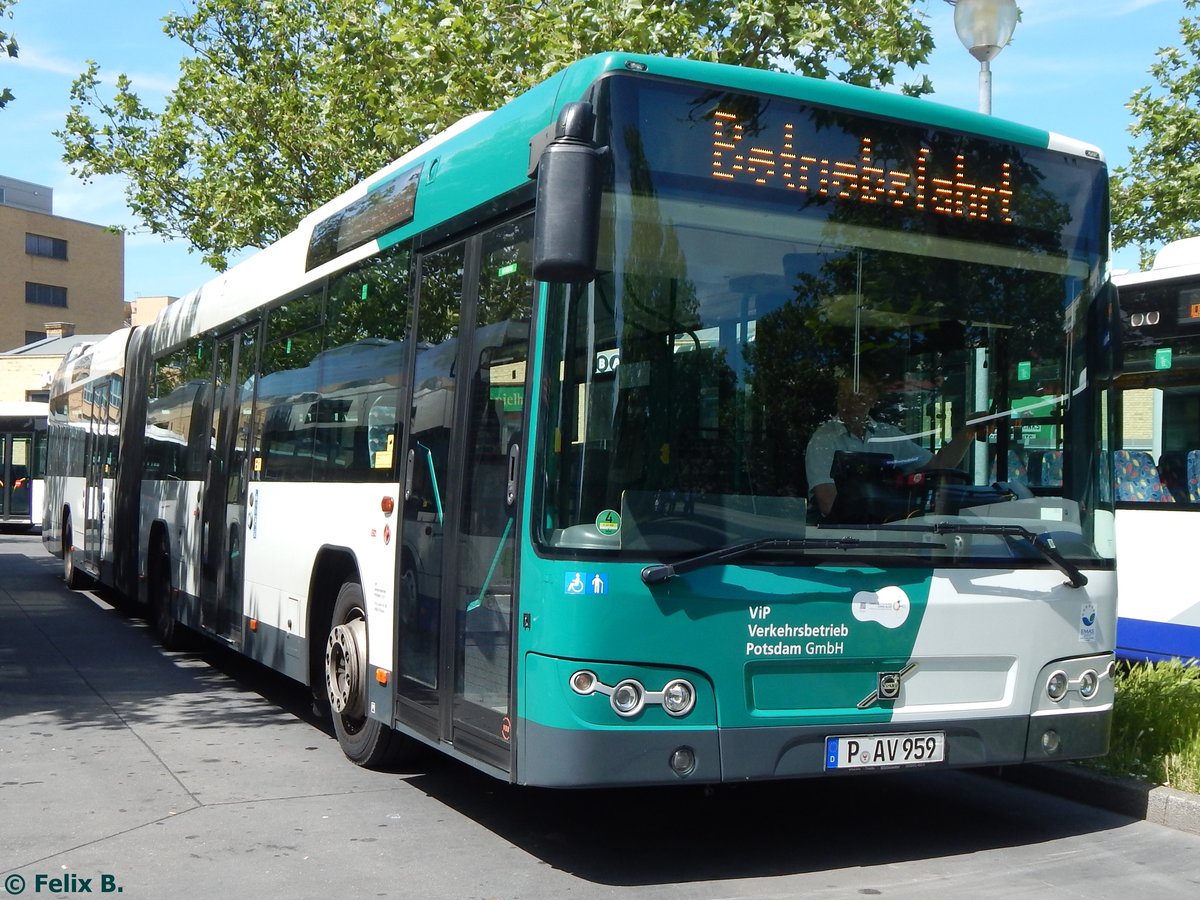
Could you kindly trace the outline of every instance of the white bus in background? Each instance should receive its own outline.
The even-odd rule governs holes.
[[[1200,534],[1200,237],[1172,243],[1159,252],[1149,271],[1114,276],[1119,296],[1122,333],[1119,373],[1114,394],[1119,425],[1114,462],[1118,564],[1118,654],[1128,659],[1147,660],[1200,658],[1200,556],[1197,551]]]
[[[71,351],[60,366],[52,387],[48,415],[49,444],[45,468],[48,475],[42,541],[63,559],[65,580],[72,588],[81,586],[85,576],[108,582],[104,569],[112,568],[114,555],[114,528],[113,490],[118,458],[118,428],[121,416],[126,348],[131,331],[123,328],[94,344],[83,345]]]
[[[33,528],[41,526],[43,504],[47,418],[47,404],[35,402],[7,402],[0,402],[0,525]]]

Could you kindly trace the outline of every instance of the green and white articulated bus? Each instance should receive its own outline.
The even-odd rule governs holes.
[[[112,550],[84,571],[142,597],[164,642],[195,629],[314,688],[352,761],[376,766],[423,742],[507,781],[546,787],[731,782],[908,766],[976,767],[1103,754],[1112,710],[1115,586],[1108,408],[1115,303],[1108,282],[1106,169],[1098,150],[1060,136],[896,95],[758,70],[616,53],[583,59],[497,111],[468,118],[311,214],[294,232],[167,308],[152,326],[110,338],[124,348],[104,396],[122,397],[117,451],[95,474],[112,478]],[[818,461],[809,444],[817,430],[851,432],[837,416],[838,385],[877,393],[862,440]],[[1028,437],[1061,468],[1055,479],[1017,478],[1017,450]],[[65,366],[52,403],[67,417],[50,438],[71,433],[72,394],[98,378]],[[81,516],[61,489],[45,535],[52,552],[73,553],[61,523]],[[109,410],[78,416],[79,426],[112,421]]]

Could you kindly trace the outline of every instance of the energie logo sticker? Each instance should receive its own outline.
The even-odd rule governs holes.
[[[890,629],[899,627],[907,620],[911,604],[907,595],[899,586],[887,586],[877,592],[861,591],[854,595],[852,603],[852,611],[855,618],[863,622],[876,622]]]

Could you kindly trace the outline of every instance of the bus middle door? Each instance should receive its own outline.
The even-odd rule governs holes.
[[[83,551],[78,563],[80,568],[96,577],[100,576],[104,535],[105,495],[103,483],[111,462],[109,457],[111,444],[116,439],[109,426],[109,401],[110,385],[107,378],[96,382],[93,386],[89,425],[86,438]]]
[[[255,324],[240,331],[220,337],[215,341],[212,404],[211,442],[202,501],[201,564],[201,625],[203,629],[236,644],[241,638],[244,569],[241,550],[244,546],[249,457],[248,451],[254,399],[257,338],[259,325]]]

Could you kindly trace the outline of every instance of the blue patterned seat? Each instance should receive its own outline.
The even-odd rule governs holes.
[[[1063,483],[1063,450],[1044,450],[1041,456],[1041,471],[1040,484],[1044,487],[1061,487]]]
[[[1200,450],[1190,450],[1187,455],[1186,472],[1186,483],[1188,499],[1190,503],[1200,503]]]
[[[1117,450],[1113,452],[1115,499],[1119,502],[1174,503],[1175,499],[1163,484],[1157,467],[1148,452],[1139,450]]]
[[[1029,474],[1023,451],[1017,448],[1010,446],[1007,452],[1007,481],[1010,483],[1029,484]],[[993,482],[997,480],[996,461],[993,457],[991,469],[991,478]]]
[[[1157,465],[1162,482],[1177,502],[1188,503],[1187,472],[1187,451],[1168,451],[1164,450],[1160,455]]]

